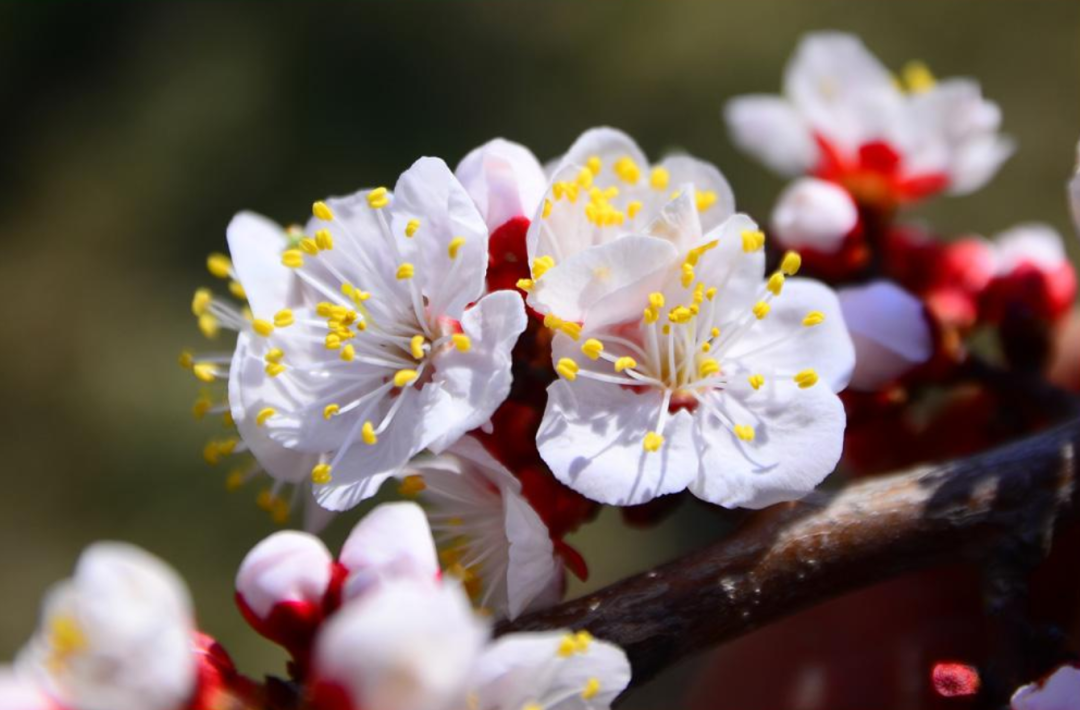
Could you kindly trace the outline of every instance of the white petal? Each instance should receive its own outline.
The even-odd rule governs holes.
[[[227,239],[230,253],[237,279],[242,285],[253,312],[259,317],[268,317],[287,305],[287,297],[295,276],[281,262],[281,256],[287,244],[286,236],[281,226],[266,218],[251,212],[241,212],[234,217],[227,228]]]
[[[647,157],[634,140],[623,131],[608,127],[596,127],[588,130],[578,137],[560,161],[562,165],[585,166],[590,158],[595,157],[600,158],[602,166],[601,173],[611,170],[611,166],[618,160],[625,157],[633,160],[643,172],[650,166]],[[647,179],[647,175],[643,174],[642,179]]]
[[[333,558],[323,543],[313,535],[294,531],[281,531],[268,537],[255,546],[245,557],[240,566],[236,579],[236,590],[250,609],[260,618],[265,619],[279,602],[303,602],[316,605],[321,604],[330,581]]]
[[[733,141],[739,148],[755,157],[772,170],[784,176],[796,176],[807,172],[818,162],[818,149],[810,129],[804,120],[787,100],[780,97],[763,95],[746,95],[731,100],[725,105],[724,116]]]
[[[780,196],[772,214],[773,231],[785,246],[794,249],[808,248],[825,253],[836,253],[858,221],[857,208],[850,194],[838,185],[814,178],[801,178],[790,184]]]
[[[507,574],[508,600],[508,617],[513,619],[526,611],[536,609],[558,601],[562,579],[561,568],[554,554],[554,547],[547,527],[532,506],[519,494],[509,490],[503,493],[505,512],[505,530],[510,544]]]
[[[856,362],[850,385],[854,390],[873,391],[929,359],[933,346],[931,330],[923,304],[909,292],[887,281],[876,281],[864,286],[841,289],[838,295],[845,321],[855,346]]]
[[[1064,665],[1043,682],[1026,685],[1017,690],[1011,700],[1011,710],[1075,710],[1080,693],[1080,667],[1073,665]]]
[[[834,468],[841,455],[846,418],[841,400],[822,383],[803,390],[790,381],[775,381],[756,392],[745,384],[737,383],[712,400],[728,421],[722,421],[703,406],[695,411],[695,444],[700,450],[700,467],[689,487],[697,497],[725,507],[761,508],[779,502],[797,500],[813,490]],[[732,432],[729,424],[753,426],[755,434],[753,442],[741,441]]]
[[[457,166],[455,174],[473,200],[486,222],[489,232],[493,232],[512,218],[524,216],[531,219],[540,205],[547,183],[547,179],[541,165],[532,152],[520,144],[499,138],[488,142],[470,152]]]
[[[716,201],[699,212],[703,231],[709,231],[735,213],[735,200],[733,192],[728,182],[718,168],[711,164],[687,155],[672,155],[661,161],[660,166],[668,171],[671,185],[678,186],[692,184],[696,193],[713,193]]]
[[[534,702],[548,710],[596,710],[609,707],[630,682],[631,669],[624,652],[615,645],[599,640],[591,640],[586,651],[565,657],[559,655],[559,648],[565,637],[563,632],[509,634],[497,640],[486,649],[479,659],[473,684],[479,707],[485,710],[518,710]],[[597,683],[597,693],[587,700],[581,696],[591,680]]]
[[[356,525],[343,546],[339,559],[349,572],[345,587],[345,598],[350,599],[358,597],[392,581],[403,579],[432,584],[440,573],[434,542],[423,509],[411,502],[383,503],[373,509]]]
[[[43,691],[28,678],[22,676],[9,667],[0,666],[0,707],[4,710],[60,710]]]
[[[1019,224],[995,236],[994,241],[998,258],[998,274],[1007,274],[1023,264],[1029,264],[1043,270],[1054,270],[1067,261],[1066,251],[1060,234],[1051,226],[1040,223]]]
[[[575,382],[557,381],[548,388],[548,400],[537,441],[540,454],[559,480],[591,500],[614,505],[633,505],[646,502],[656,497],[685,489],[697,469],[697,455],[693,443],[691,418],[684,410],[670,417],[661,433],[666,439],[658,452],[644,451],[643,441],[647,433],[656,429],[662,398],[659,391],[653,389],[641,395],[614,385],[594,382],[579,376]]]

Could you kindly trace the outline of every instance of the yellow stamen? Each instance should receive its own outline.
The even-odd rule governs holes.
[[[620,373],[628,369],[633,369],[637,367],[637,364],[635,359],[629,356],[624,356],[617,359],[614,364],[614,368],[617,373]]]
[[[699,376],[702,378],[706,378],[719,372],[721,368],[717,360],[712,358],[704,358],[699,365]]]
[[[812,327],[821,324],[825,319],[824,313],[817,311],[810,311],[804,318],[802,322],[804,327]]]
[[[322,201],[318,201],[313,204],[312,211],[314,217],[324,221],[330,221],[334,219],[334,215],[332,211],[326,203]]]
[[[232,270],[232,263],[228,256],[216,252],[209,255],[207,259],[207,267],[209,272],[214,276],[222,279],[229,278]]]
[[[310,238],[305,237],[299,241],[298,245],[302,251],[309,255],[313,256],[319,254],[319,249],[315,240]]]
[[[670,177],[669,172],[664,168],[659,166],[652,169],[650,176],[650,185],[653,189],[661,191],[667,189]]]
[[[586,700],[590,700],[598,694],[600,690],[600,682],[598,678],[594,677],[590,677],[587,681],[584,689],[582,690],[581,695],[582,699]]]
[[[216,376],[216,369],[213,364],[204,362],[205,363],[198,363],[193,365],[192,369],[196,378],[204,382],[209,383],[214,381]]]
[[[302,267],[304,262],[303,257],[303,253],[298,249],[288,249],[282,253],[282,264],[289,268],[298,268]]]
[[[346,344],[341,349],[339,356],[342,361],[351,362],[355,359],[355,347],[351,344]]]
[[[704,212],[717,203],[718,197],[716,193],[712,191],[695,191],[695,201],[696,207],[699,212]]]
[[[403,388],[415,381],[418,376],[417,370],[407,369],[401,369],[395,373],[393,380],[394,386],[398,388]]]
[[[647,452],[653,453],[659,450],[664,441],[664,437],[656,432],[648,432],[643,440],[643,449]]]
[[[658,310],[664,307],[665,303],[665,299],[663,294],[659,292],[654,292],[649,294],[649,304],[651,308]]]
[[[333,250],[333,238],[328,229],[321,229],[316,232],[315,239],[316,244],[320,250]]]
[[[178,365],[184,369],[191,369],[194,364],[194,354],[188,350],[183,350],[178,357]]]
[[[681,285],[685,288],[689,288],[695,279],[695,274],[693,265],[688,262],[682,264],[682,268]]]
[[[579,339],[582,331],[582,325],[578,323],[567,321],[561,321],[558,327],[564,333],[575,341]]]
[[[466,241],[464,237],[457,236],[451,240],[448,246],[448,254],[450,259],[456,259],[459,251]]]
[[[590,188],[592,185],[594,175],[587,167],[583,167],[578,173],[576,180],[577,184],[586,189]]]
[[[263,426],[268,419],[276,414],[276,410],[271,407],[266,407],[257,412],[256,421],[257,426]]]
[[[550,215],[552,211],[553,205],[550,199],[545,198],[543,203],[543,207],[541,215],[542,219],[547,219]]]
[[[575,654],[577,646],[574,636],[571,634],[567,634],[562,637],[557,651],[557,655],[563,658],[567,658]]]
[[[225,484],[227,491],[232,492],[238,490],[243,486],[247,479],[245,472],[241,469],[235,469],[228,474]]]
[[[456,349],[461,352],[468,352],[471,348],[471,339],[466,335],[462,333],[456,333],[451,336],[451,341]]]
[[[274,329],[274,324],[264,319],[255,319],[252,323],[253,330],[259,335],[263,337],[267,337],[273,333]]]
[[[574,637],[577,653],[586,653],[594,639],[592,635],[587,631],[583,630],[576,633]]]
[[[415,273],[415,268],[413,264],[408,262],[404,262],[397,268],[396,277],[399,280],[412,279]]]
[[[818,382],[819,378],[815,370],[811,369],[805,369],[796,374],[793,379],[801,389],[805,389],[813,386]]]
[[[795,276],[800,269],[802,261],[801,257],[797,252],[789,251],[784,256],[781,263],[780,269],[786,276]]]
[[[331,466],[325,463],[321,463],[314,466],[311,472],[311,480],[313,484],[322,485],[329,483],[332,479]]]
[[[624,156],[616,161],[613,166],[613,170],[618,177],[629,184],[636,184],[640,178],[641,173],[640,169],[633,159],[628,156]]]
[[[375,433],[374,426],[370,421],[366,421],[362,427],[361,432],[361,437],[363,442],[368,445],[376,445],[378,438]]]
[[[275,314],[274,319],[274,326],[278,328],[284,328],[292,325],[295,321],[293,312],[289,309],[282,309]]]
[[[920,61],[909,61],[901,70],[902,81],[909,93],[920,93],[928,91],[936,86],[937,81],[934,75],[926,64]]]
[[[283,359],[284,355],[284,351],[279,348],[273,348],[267,352],[264,357],[267,362],[279,362]]]
[[[690,309],[684,306],[678,306],[669,312],[668,317],[671,322],[680,324],[688,322],[693,318],[694,314]]]
[[[581,348],[582,352],[588,357],[593,360],[597,360],[604,349],[602,342],[596,339],[587,339]]]
[[[390,196],[388,190],[384,187],[379,187],[370,191],[367,196],[367,200],[370,207],[374,209],[380,209],[388,205],[390,201]]]
[[[410,351],[413,358],[419,360],[423,358],[425,354],[423,346],[425,343],[425,337],[420,334],[416,334],[410,340]]]
[[[780,296],[785,280],[784,274],[780,272],[776,272],[769,277],[766,287],[774,296]]]
[[[758,230],[746,230],[741,234],[743,250],[746,253],[751,253],[759,250],[764,247],[765,237],[764,233]]]
[[[325,420],[330,420],[334,416],[338,414],[340,410],[340,405],[333,403],[326,405],[323,411],[323,415]]]
[[[220,330],[220,325],[218,319],[213,315],[209,313],[204,313],[198,317],[198,326],[201,332],[206,338],[211,339],[215,338],[218,334]]]
[[[426,484],[420,474],[412,474],[404,477],[402,480],[398,490],[399,494],[406,497],[414,497],[427,488]]]
[[[535,284],[532,279],[518,279],[516,283],[517,288],[521,290],[526,292],[531,291]]]
[[[270,376],[275,378],[286,371],[286,366],[279,363],[268,363],[265,367],[265,372]]]
[[[626,207],[626,214],[632,219],[634,219],[640,211],[643,206],[642,202],[635,200],[628,203]]]
[[[760,374],[754,374],[748,377],[748,381],[750,385],[755,391],[760,389],[765,383],[765,378]]]
[[[421,225],[420,220],[416,219],[411,219],[406,223],[405,233],[406,237],[411,238],[415,236]]]
[[[586,166],[593,175],[595,176],[599,174],[602,168],[601,160],[599,156],[593,155],[586,160]]]
[[[753,427],[746,425],[734,425],[733,430],[736,437],[741,440],[746,442],[750,442],[754,440],[755,434]]]
[[[555,262],[554,258],[548,255],[545,255],[534,259],[532,267],[532,278],[536,280],[540,279],[546,272],[555,266]]]
[[[556,369],[557,373],[567,380],[572,382],[576,380],[579,367],[575,361],[569,358],[561,358],[558,362],[555,369]]]
[[[234,280],[229,282],[228,288],[231,294],[236,298],[242,300],[246,300],[247,297],[246,292],[240,282]]]
[[[705,244],[697,247],[689,251],[687,257],[686,262],[693,266],[696,266],[701,256],[718,245],[718,240],[713,240]]]
[[[763,301],[759,301],[753,308],[752,311],[755,317],[759,320],[763,319],[767,316],[771,309],[771,305]]]
[[[208,310],[212,301],[212,295],[210,290],[206,288],[201,288],[196,290],[193,297],[191,306],[193,315],[198,316],[204,315]]]

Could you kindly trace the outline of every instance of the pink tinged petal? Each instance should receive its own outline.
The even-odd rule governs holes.
[[[781,195],[772,214],[773,231],[785,247],[796,249],[808,248],[825,253],[836,253],[858,222],[858,213],[855,203],[848,192],[836,184],[814,178],[802,178],[789,185]]]
[[[489,232],[493,232],[511,219],[524,216],[531,219],[539,207],[545,191],[547,180],[542,167],[531,151],[519,144],[499,138],[491,141],[471,151],[457,166],[455,174],[470,196],[486,222]]]
[[[792,177],[809,172],[818,161],[818,149],[810,129],[805,120],[786,99],[777,96],[757,95],[747,95],[730,100],[725,106],[724,117],[733,142],[742,150],[756,158],[769,168],[780,175]]]
[[[7,710],[61,710],[30,678],[24,677],[12,669],[5,667],[0,667],[0,708]]]
[[[333,559],[326,547],[319,539],[310,534],[293,531],[281,531],[266,538],[250,551],[241,564],[236,579],[236,590],[250,610],[261,619],[266,619],[274,607],[280,603],[295,602],[317,605],[321,603],[330,582]]]
[[[855,390],[872,391],[904,374],[914,367],[927,361],[933,353],[933,343],[931,329],[924,306],[915,296],[890,282],[878,281],[865,286],[842,289],[838,294],[845,321],[855,346],[856,362],[850,385]]]
[[[281,226],[266,218],[251,212],[241,212],[234,217],[227,228],[227,238],[230,254],[237,279],[242,285],[253,312],[259,317],[269,317],[287,305],[287,300],[294,277],[290,270],[281,263],[281,255],[287,244],[285,233]]]
[[[662,396],[659,390],[650,389],[641,394],[615,386],[579,377],[575,382],[557,381],[548,388],[548,401],[537,439],[540,454],[559,480],[591,500],[614,505],[632,505],[647,502],[655,497],[684,490],[697,471],[698,458],[693,439],[691,417],[683,410],[668,418],[662,434],[665,440],[658,452],[645,452],[643,442],[646,434],[656,429]]]
[[[433,584],[439,572],[436,550],[425,514],[419,506],[411,502],[383,503],[371,511],[359,522],[350,534],[341,551],[340,562],[349,572],[345,585],[345,599],[354,599],[394,580],[404,580]]]
[[[1064,665],[1057,670],[1046,680],[1024,686],[1017,690],[1011,700],[1011,710],[1075,710],[1080,693],[1080,667],[1073,665]]]

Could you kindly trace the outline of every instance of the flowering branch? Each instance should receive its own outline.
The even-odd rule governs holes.
[[[980,377],[1003,390],[1032,392],[1039,408],[1057,417],[1057,426],[979,455],[857,482],[833,493],[820,493],[799,503],[776,506],[752,515],[737,532],[707,548],[554,608],[532,614],[500,628],[501,632],[581,627],[624,648],[632,663],[634,684],[642,683],[689,654],[739,636],[800,609],[896,575],[962,557],[993,565],[1002,559],[1021,560],[1034,567],[1048,550],[1054,531],[1080,509],[1080,487],[1076,486],[1075,452],[1080,443],[1080,401],[1060,391],[983,370]]]

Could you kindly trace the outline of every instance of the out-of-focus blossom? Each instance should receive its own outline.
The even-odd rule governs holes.
[[[854,364],[854,351],[834,292],[817,282],[788,278],[798,271],[799,257],[789,252],[778,271],[764,280],[764,235],[747,216],[736,215],[704,235],[693,196],[685,194],[672,202],[648,230],[650,236],[629,236],[585,250],[559,272],[546,275],[529,300],[557,330],[552,356],[561,379],[552,385],[538,441],[539,451],[560,481],[596,501],[628,506],[688,488],[700,498],[729,507],[759,507],[804,496],[831,472],[840,455],[846,416],[836,393],[846,385]]]
[[[562,569],[547,527],[533,507],[522,497],[522,484],[489,454],[477,440],[465,436],[441,456],[418,460],[406,472],[402,487],[426,506],[434,531],[440,542],[443,565],[449,574],[460,579],[475,603],[502,616],[513,618],[527,610],[553,604],[561,597]]]
[[[117,543],[98,543],[88,548],[79,559],[73,578],[54,587],[46,598],[40,628],[19,656],[17,668],[67,710],[177,710],[184,707],[195,693],[197,678],[193,644],[194,628],[190,601],[184,583],[160,560],[133,546]]]
[[[1046,679],[1019,688],[1011,699],[1011,710],[1076,710],[1080,701],[1080,665],[1063,665]]]
[[[436,550],[429,525],[424,513],[416,504],[409,502],[381,504],[368,513],[353,529],[342,548],[340,562],[345,571],[344,594],[347,599],[359,597],[382,585],[401,579],[430,583],[436,581],[440,573]]]
[[[1032,223],[1017,226],[995,237],[996,273],[987,288],[983,305],[986,318],[992,322],[998,322],[1012,313],[1026,317],[1050,321],[1055,321],[1069,311],[1076,296],[1077,286],[1075,270],[1068,258],[1060,235],[1052,228],[1046,225]]]
[[[724,115],[736,144],[779,173],[790,176],[811,174],[843,185],[861,205],[886,208],[944,190],[954,194],[970,193],[985,184],[1013,151],[1012,142],[999,134],[1001,118],[998,106],[982,98],[978,84],[968,79],[950,79],[938,82],[922,63],[909,63],[898,80],[871,54],[857,37],[836,32],[822,32],[806,35],[785,69],[782,96],[756,95],[737,97],[727,104]]]
[[[826,254],[834,254],[858,223],[858,210],[849,193],[834,183],[814,178],[800,178],[787,187],[778,200],[772,215],[772,230],[785,247],[800,250],[809,249]]]
[[[873,391],[897,379],[915,367],[927,361],[933,353],[933,340],[930,323],[922,303],[912,294],[888,281],[878,281],[867,285],[842,289],[838,293],[841,309],[855,348],[855,366],[849,386],[854,390]]]
[[[0,666],[0,707],[4,710],[61,710],[31,679],[9,667]]]
[[[393,195],[384,187],[314,204],[312,232],[282,254],[281,261],[323,299],[313,306],[254,313],[252,333],[241,333],[231,365],[229,402],[234,420],[265,428],[270,439],[292,451],[320,457],[309,472],[319,504],[331,510],[346,510],[373,494],[413,456],[427,447],[440,452],[467,431],[486,422],[510,390],[510,350],[526,324],[521,299],[511,292],[483,296],[488,256],[488,229],[471,198],[442,161],[424,157],[402,175]]]

